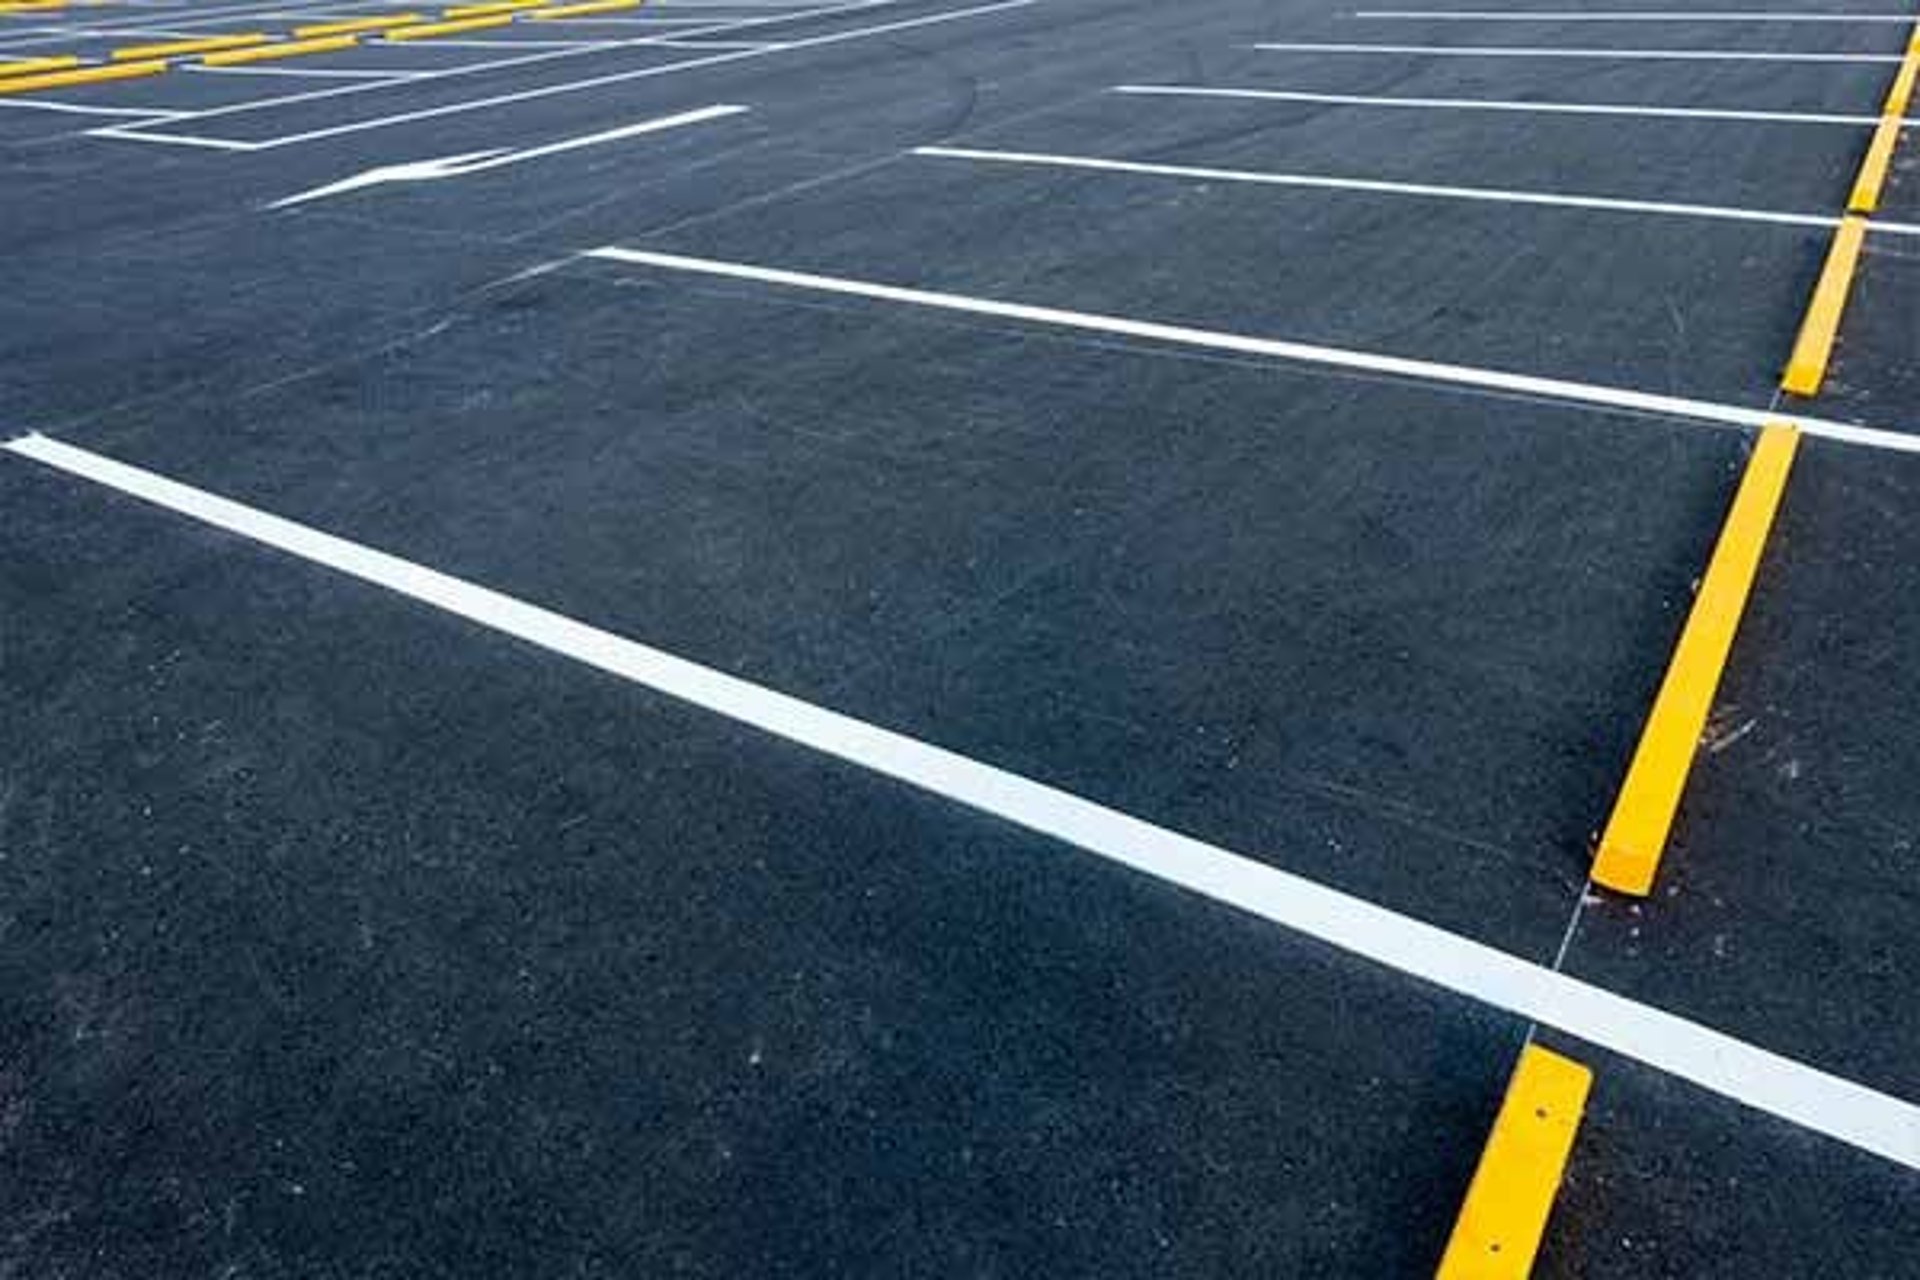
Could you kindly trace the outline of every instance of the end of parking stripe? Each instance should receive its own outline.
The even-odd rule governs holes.
[[[1437,1273],[1438,1280],[1523,1280],[1530,1272],[1568,1162],[1592,1082],[1592,1073],[1583,1064],[1530,1044],[1522,1052]]]
[[[1830,249],[1781,383],[1782,390],[1804,397],[1816,395],[1822,386],[1857,264],[1867,225],[1865,218],[1848,215],[1836,229]]]
[[[1788,425],[1771,425],[1759,436],[1598,848],[1591,875],[1596,883],[1618,892],[1643,896],[1650,892],[1714,697],[1798,448],[1800,433]]]

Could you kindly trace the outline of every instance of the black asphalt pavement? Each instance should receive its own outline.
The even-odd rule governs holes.
[[[1133,815],[1906,1102],[1920,1102],[1920,814],[1911,780],[1920,768],[1920,455],[1815,436],[1804,441],[1652,897],[1591,889],[1589,862],[1753,445],[1751,428],[1607,401],[1625,391],[1920,432],[1920,234],[1871,232],[1824,394],[1783,403],[1777,381],[1858,167],[1912,26],[1898,23],[1467,21],[1383,17],[1315,0],[887,0],[778,6],[657,1],[608,14],[0,98],[0,442],[38,432]],[[1562,1276],[1920,1276],[1920,1169],[1461,992],[453,615],[9,452],[0,461],[0,1277],[1431,1276],[1523,1044],[1536,1038],[1593,1068],[1595,1085],[1535,1273]],[[0,60],[364,15],[370,4],[152,3],[0,17]],[[1920,228],[1920,159],[1905,141],[1879,220]],[[1562,380],[1579,395],[1517,394],[1387,358]],[[1053,310],[1068,321],[908,305],[888,287]],[[742,265],[736,278],[580,255],[606,246]],[[450,157],[481,167],[321,190],[369,171]],[[596,135],[721,104],[745,111],[642,136]],[[1361,352],[1357,368],[1279,356],[1257,339]],[[1595,50],[1578,59],[1405,52],[1408,47]],[[849,281],[839,293],[767,279],[769,270]],[[1197,344],[1107,321],[1207,330]]]

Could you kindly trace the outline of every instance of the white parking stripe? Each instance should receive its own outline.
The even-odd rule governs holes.
[[[1431,56],[1680,61],[1741,61],[1806,63],[1864,63],[1897,64],[1904,60],[1901,54],[1864,54],[1833,52],[1777,52],[1763,51],[1495,46],[1409,45],[1358,43],[1307,43],[1261,42],[1248,46],[1260,51],[1329,54],[1403,54]]]
[[[19,455],[387,590],[754,728],[1038,833],[1388,967],[1639,1061],[1755,1108],[1914,1169],[1920,1169],[1920,1107],[1221,847],[1202,842],[1053,787],[772,690],[418,564],[42,436],[32,435],[4,446]]]
[[[1396,109],[1469,110],[1533,114],[1556,114],[1714,120],[1760,123],[1812,124],[1876,127],[1881,117],[1877,115],[1785,112],[1730,108],[1676,107],[1440,97],[1396,97],[1220,87],[1164,85],[1119,85],[1112,92],[1137,96],[1178,97],[1286,102]]]
[[[1920,436],[1775,411],[1580,382],[1170,324],[1037,306],[731,262],[608,246],[583,253],[581,257],[882,301],[1197,348],[1273,358],[1506,393],[1746,428],[1789,422],[1810,435],[1899,452],[1920,453]]]
[[[1575,22],[1732,23],[1873,23],[1914,24],[1915,14],[1888,13],[1728,11],[1559,11],[1385,10],[1381,11],[1356,11],[1352,16],[1357,19],[1382,19],[1448,21]]]
[[[1834,228],[1843,220],[1839,216],[1504,189],[1427,184],[1319,175],[1201,167],[1043,153],[1030,153],[936,146],[913,148],[913,155],[1013,165],[1177,178],[1189,180],[1413,196],[1489,203],[1709,219],[1792,226]],[[1920,235],[1920,224],[1876,223],[1870,228],[1880,233]]]

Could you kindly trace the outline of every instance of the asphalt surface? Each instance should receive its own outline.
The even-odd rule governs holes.
[[[259,64],[0,97],[0,440],[36,432],[366,545],[1190,835],[1901,1099],[1920,1102],[1917,669],[1920,455],[1809,438],[1802,449],[1652,898],[1590,892],[1586,868],[1750,449],[1751,433],[1698,420],[579,256],[606,245],[1768,409],[1830,237],[1823,227],[1659,209],[1541,207],[1516,192],[1836,217],[1911,27],[1890,23],[1452,21],[1370,18],[1320,3],[903,0],[822,11],[660,1],[628,12]],[[1522,1017],[427,606],[9,453],[0,462],[0,1276],[1417,1275],[1433,1273],[1530,1024]],[[1920,1172],[1557,1030],[1536,1033],[1596,1074],[1537,1275],[1920,1275]],[[1818,416],[1920,434],[1920,236],[1872,233]],[[283,31],[355,8],[232,2],[0,16],[0,58],[239,30]],[[721,103],[745,113],[426,180],[393,181],[272,207],[377,167],[546,146]],[[1256,49],[1265,42],[1839,53],[1882,61],[1564,59]],[[1291,186],[913,154],[927,146],[1479,190],[1480,195]],[[1820,121],[1540,114],[1538,103],[1819,114]],[[1114,93],[1123,84],[1427,100],[1424,106]],[[1882,219],[1920,224],[1912,140],[1898,154]]]

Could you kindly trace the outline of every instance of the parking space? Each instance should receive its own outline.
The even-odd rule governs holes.
[[[1909,147],[1863,228],[1842,220],[1916,30],[1899,14],[1367,10],[1317,4],[902,0],[806,5],[527,6],[416,40],[394,6],[249,4],[60,19],[89,61],[144,27],[204,36],[395,17],[334,47],[219,67],[181,53],[156,75],[0,94],[0,146],[21,160],[5,223],[19,281],[1,298],[0,629],[0,847],[8,1264],[114,1274],[1527,1274],[1608,1275],[1901,1274],[1914,1250],[1920,1143],[1915,1028],[1896,1011],[1915,969],[1906,630],[1920,415],[1909,270],[1920,247]],[[1662,733],[1682,739],[1674,829],[1647,894],[1608,888],[1593,859]],[[1530,1043],[1592,1072],[1566,1161],[1496,1169]],[[1732,543],[1756,537],[1694,732],[1662,728],[1673,704]],[[1745,534],[1759,430],[1804,435],[1778,510]],[[1782,391],[1826,309],[1837,338],[1815,395]],[[1531,1179],[1539,1215],[1479,1216],[1492,1178]],[[1835,245],[1864,230],[1857,280],[1837,278]]]

